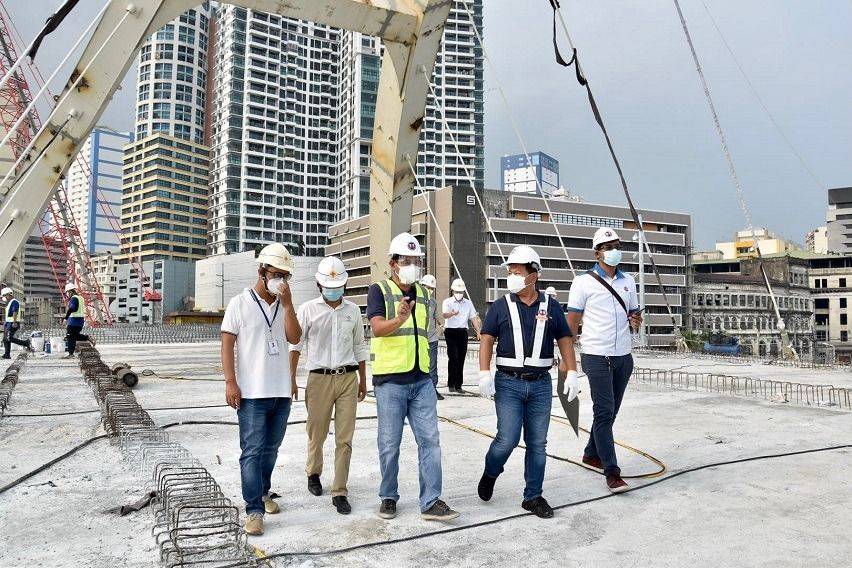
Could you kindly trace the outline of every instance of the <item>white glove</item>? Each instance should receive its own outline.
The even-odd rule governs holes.
[[[563,385],[563,393],[561,394],[567,395],[567,400],[570,402],[576,398],[579,390],[578,373],[574,370],[569,370]]]
[[[479,370],[479,386],[480,396],[487,398],[492,398],[496,392],[493,376],[489,370]]]

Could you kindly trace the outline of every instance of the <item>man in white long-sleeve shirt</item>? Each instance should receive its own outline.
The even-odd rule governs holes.
[[[303,331],[301,342],[290,347],[291,388],[294,400],[298,398],[296,374],[300,353],[307,347],[307,367],[309,373],[305,395],[307,413],[308,453],[306,467],[309,491],[318,497],[323,491],[320,477],[323,467],[323,445],[328,433],[333,412],[335,423],[335,474],[331,492],[333,505],[341,515],[351,513],[351,507],[347,499],[347,486],[357,405],[366,396],[366,360],[369,354],[369,347],[365,341],[360,310],[355,304],[343,298],[348,275],[342,261],[336,257],[326,257],[319,265],[316,280],[321,293],[319,297],[300,306],[297,316]]]

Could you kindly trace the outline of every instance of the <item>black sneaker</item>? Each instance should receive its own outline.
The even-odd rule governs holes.
[[[320,480],[320,476],[317,474],[313,474],[308,476],[308,489],[310,493],[316,496],[322,496],[323,490]]]
[[[396,505],[396,501],[389,499],[383,499],[381,503],[380,508],[378,514],[381,518],[386,519],[392,519],[396,517],[397,512]]]
[[[492,497],[495,484],[497,478],[489,476],[484,472],[478,484],[478,496],[484,501],[489,501]]]
[[[452,520],[458,517],[459,513],[449,508],[449,507],[446,503],[439,499],[427,510],[421,513],[421,518],[425,520],[446,521]]]
[[[444,400],[444,396],[439,392],[438,392],[436,388],[436,394],[437,400],[441,401]]]
[[[351,511],[351,507],[348,501],[346,496],[333,496],[332,499],[332,503],[336,508],[337,512],[340,514],[349,514]]]
[[[528,501],[522,501],[522,508],[533,513],[535,515],[541,518],[552,518],[554,514],[553,510],[547,501],[541,496]]]

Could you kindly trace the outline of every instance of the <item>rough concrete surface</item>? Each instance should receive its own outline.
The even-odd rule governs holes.
[[[527,516],[475,528],[337,555],[277,559],[274,566],[526,566],[540,564],[567,566],[847,566],[852,550],[848,533],[851,520],[852,487],[848,480],[852,452],[845,449],[712,468],[686,474],[634,492],[558,510],[554,519],[542,520]],[[441,422],[444,499],[463,514],[448,527],[421,521],[417,505],[417,451],[410,430],[406,429],[401,456],[399,517],[389,522],[376,517],[379,472],[375,420],[358,421],[349,486],[353,514],[344,517],[334,512],[329,494],[317,498],[307,492],[304,465],[306,438],[303,424],[288,427],[273,479],[273,490],[281,494],[282,514],[266,517],[266,535],[249,541],[267,553],[320,551],[411,536],[522,514],[523,450],[516,450],[498,481],[492,502],[482,503],[475,492],[490,439],[447,422]],[[118,449],[103,439],[0,496],[0,566],[159,566],[157,549],[150,535],[152,519],[147,509],[121,518],[105,510],[134,501],[144,492],[145,480],[121,461]],[[635,383],[630,386],[615,429],[617,438],[666,462],[669,474],[709,463],[852,443],[852,413],[829,409],[786,405],[710,393],[680,391]],[[0,487],[101,431],[98,413],[40,417],[15,415],[96,410],[94,398],[74,361],[31,358],[22,372],[6,416],[0,419]],[[230,407],[154,411],[161,407],[214,405],[224,403],[217,343],[187,345],[98,346],[107,363],[128,362],[138,371],[149,368],[165,378],[143,375],[133,392],[159,424],[188,420],[236,420]],[[235,425],[188,426],[168,430],[203,462],[234,503],[241,504],[238,466],[239,444]],[[549,459],[544,496],[555,506],[607,495],[603,477],[568,463]],[[497,430],[493,403],[478,397],[448,397],[438,405],[439,415],[490,432]],[[587,436],[576,439],[568,426],[552,422],[547,451],[567,458],[578,459]],[[619,459],[626,476],[655,470],[653,462],[619,447]],[[736,373],[762,377],[795,375],[796,369],[737,365]],[[653,358],[636,364],[669,369],[685,365],[684,359]],[[842,385],[848,374],[842,371],[812,371],[821,382]],[[591,402],[582,391],[580,423],[587,428],[591,422]],[[323,482],[330,486],[334,433],[330,433]],[[475,393],[476,362],[473,356],[467,362],[468,389]],[[375,406],[366,401],[359,405],[358,416],[375,416]],[[296,401],[289,420],[305,419],[304,404]],[[627,480],[637,488],[654,480]],[[440,370],[443,382],[447,367],[442,355]],[[209,381],[177,380],[177,375]],[[687,364],[706,365],[713,361],[697,360]],[[554,399],[554,414],[562,413]]]

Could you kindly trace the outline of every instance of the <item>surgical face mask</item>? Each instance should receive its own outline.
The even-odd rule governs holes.
[[[322,287],[322,294],[324,298],[332,302],[338,301],[343,297],[344,293],[344,287],[336,288],[330,288]]]
[[[453,295],[456,301],[460,302],[462,301],[464,297],[464,293],[454,293]]]
[[[401,266],[399,268],[398,276],[401,283],[405,285],[410,285],[420,280],[422,271],[421,267],[410,263],[409,265]]]
[[[507,287],[510,292],[517,294],[529,285],[526,282],[526,276],[515,274],[510,274],[507,278]]]
[[[284,286],[285,282],[283,278],[275,278],[273,279],[269,279],[266,281],[266,285],[268,292],[274,296],[278,296],[281,292]]]
[[[604,263],[610,266],[615,267],[621,262],[622,258],[622,251],[618,249],[612,249],[604,252],[603,259]]]

